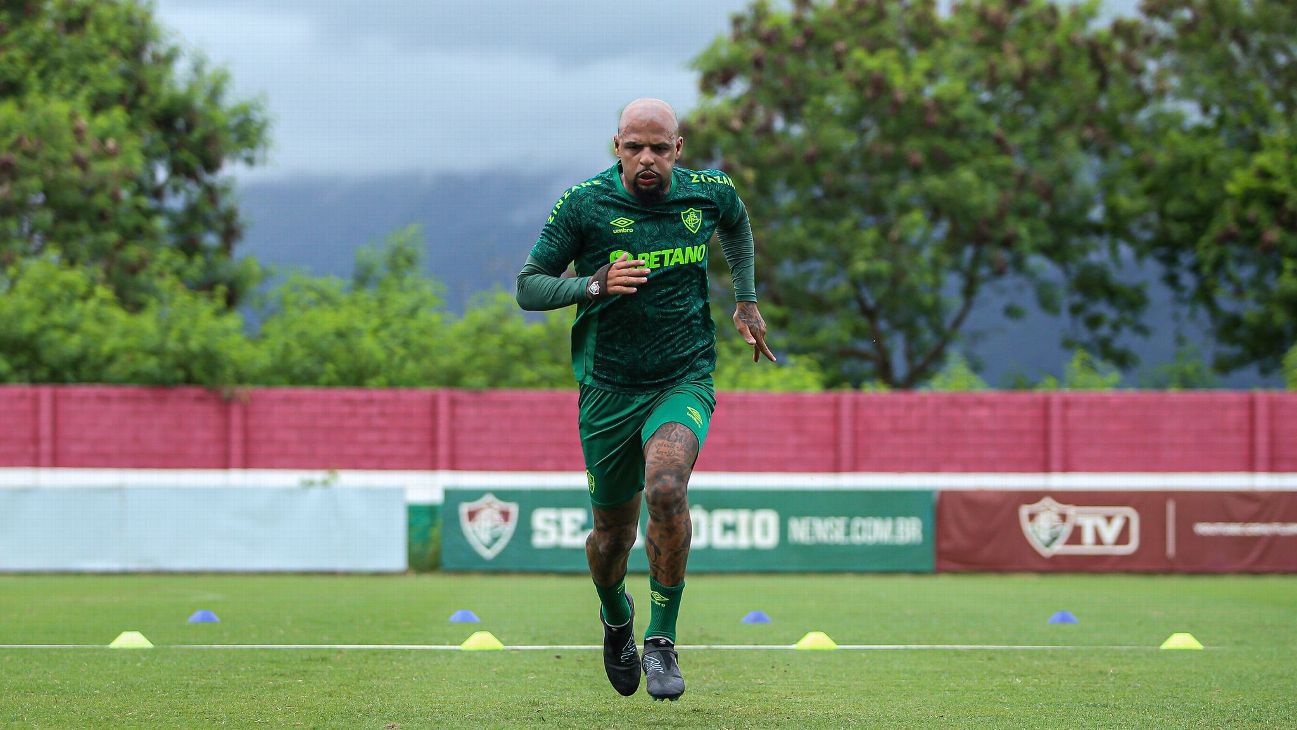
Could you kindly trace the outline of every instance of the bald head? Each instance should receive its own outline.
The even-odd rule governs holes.
[[[674,111],[669,104],[659,99],[641,98],[630,103],[622,110],[617,133],[613,138],[614,150],[619,159],[625,188],[642,202],[653,203],[661,201],[670,192],[672,172],[683,147],[683,140],[678,133],[678,122]]]
[[[646,125],[655,126],[668,132],[672,137],[678,133],[678,123],[676,115],[672,107],[665,101],[654,98],[641,98],[633,101],[624,108],[619,119],[618,133],[622,134],[628,127]]]

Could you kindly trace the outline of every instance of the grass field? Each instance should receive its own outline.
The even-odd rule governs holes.
[[[1297,720],[1297,576],[1203,576],[863,575],[694,576],[688,583],[680,625],[681,645],[791,645],[809,630],[824,631],[840,644],[1052,646],[1059,649],[842,649],[830,652],[683,648],[680,659],[689,688],[679,703],[654,703],[643,693],[622,699],[605,682],[598,650],[579,648],[482,652],[403,649],[196,649],[196,644],[459,644],[474,630],[489,630],[507,645],[595,645],[600,639],[593,591],[586,576],[442,576],[0,576],[0,644],[85,644],[87,648],[0,648],[0,724],[49,727],[127,726],[478,727],[754,727],[758,726],[1021,727],[1293,727]],[[149,650],[102,649],[123,630],[141,630],[157,647]],[[1208,648],[1204,651],[1159,651],[1165,637],[1190,631]],[[215,611],[220,624],[188,624],[185,619],[198,608]],[[447,618],[461,607],[476,611],[481,624],[452,624]],[[1048,625],[1046,619],[1057,610],[1072,610],[1080,624]],[[739,619],[757,608],[770,614],[773,623],[745,625]],[[630,576],[631,593],[646,593],[644,576]]]

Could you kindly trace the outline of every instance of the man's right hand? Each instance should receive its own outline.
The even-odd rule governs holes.
[[[612,295],[637,293],[637,286],[646,283],[649,269],[643,268],[645,261],[630,259],[629,254],[623,254],[617,261],[606,264],[595,272],[590,278],[586,286],[586,296],[591,299],[601,299]]]

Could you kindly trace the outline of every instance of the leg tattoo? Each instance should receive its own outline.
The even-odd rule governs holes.
[[[628,556],[634,544],[640,509],[640,498],[638,494],[630,500],[613,508],[593,507],[594,528],[586,540],[587,559],[594,582],[601,586],[614,586],[625,576]]]
[[[660,584],[668,586],[680,585],[684,577],[692,533],[687,494],[687,484],[699,450],[697,438],[689,428],[677,423],[667,423],[657,430],[645,447],[646,467],[644,495],[650,511],[646,538],[651,577]]]

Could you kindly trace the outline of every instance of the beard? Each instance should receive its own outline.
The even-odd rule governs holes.
[[[634,180],[631,189],[632,194],[641,202],[651,204],[661,203],[665,198],[667,194],[669,183],[669,178],[665,178],[659,177],[657,183],[650,187],[646,188],[640,185],[638,180]]]

